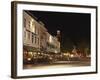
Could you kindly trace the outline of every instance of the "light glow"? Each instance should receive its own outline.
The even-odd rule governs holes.
[[[32,59],[30,58],[26,59],[29,61]]]
[[[52,41],[52,36],[50,34],[49,39],[50,44]]]
[[[73,53],[72,55],[71,53],[70,57],[74,57]]]
[[[57,53],[57,50],[55,50],[55,53]]]
[[[30,25],[32,32],[36,33],[35,32],[35,26],[34,21],[35,20],[31,19]]]

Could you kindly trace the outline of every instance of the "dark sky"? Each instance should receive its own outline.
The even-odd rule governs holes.
[[[62,42],[63,44],[61,45],[64,45],[67,39],[69,39],[74,43],[72,44],[77,44],[77,42],[79,42],[81,40],[85,41],[90,42],[90,25],[91,27],[90,23],[91,25],[90,20],[91,20],[90,17],[91,15],[90,14],[80,13],[75,13],[59,12],[51,12],[35,11],[29,11],[30,13],[36,17],[37,17],[37,19],[42,21],[45,25],[45,26],[50,34],[55,35],[56,35],[56,31],[59,30],[61,31]]]

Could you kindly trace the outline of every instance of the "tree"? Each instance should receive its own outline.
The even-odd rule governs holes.
[[[66,38],[66,39],[62,41],[61,46],[61,51],[64,52],[68,52],[66,51],[71,52],[72,51],[74,43],[73,45],[73,43],[71,39],[70,38]]]
[[[90,43],[89,42],[85,40],[81,40],[81,41],[77,43],[78,50],[79,49],[81,52],[81,54],[82,52],[85,57],[87,54],[90,54]]]

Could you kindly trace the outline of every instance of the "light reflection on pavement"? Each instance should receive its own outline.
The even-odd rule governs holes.
[[[22,68],[27,69],[47,69],[60,68],[73,67],[77,67],[88,66],[92,65],[90,63],[90,61],[59,61],[55,62],[51,64],[28,64],[24,65],[24,67]]]

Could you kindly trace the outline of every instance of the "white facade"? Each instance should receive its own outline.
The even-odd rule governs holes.
[[[48,43],[47,50],[48,52],[59,53],[60,53],[60,43],[56,37],[51,35],[48,33],[46,34],[48,35],[47,42]]]
[[[51,35],[47,32],[47,29],[46,29],[44,24],[40,21],[38,21],[28,13],[24,11],[23,12],[23,25],[24,23],[23,28],[24,28],[23,35],[24,33],[23,37],[24,47],[31,48],[37,50],[41,52],[47,52],[60,53],[60,43],[57,38]]]
[[[30,16],[30,15],[25,12],[23,12],[24,22],[24,32],[23,30],[24,34],[23,37],[24,35],[24,40],[23,41],[25,46],[29,46],[35,48],[40,48],[40,44],[39,33],[39,26],[37,26],[37,21]]]

